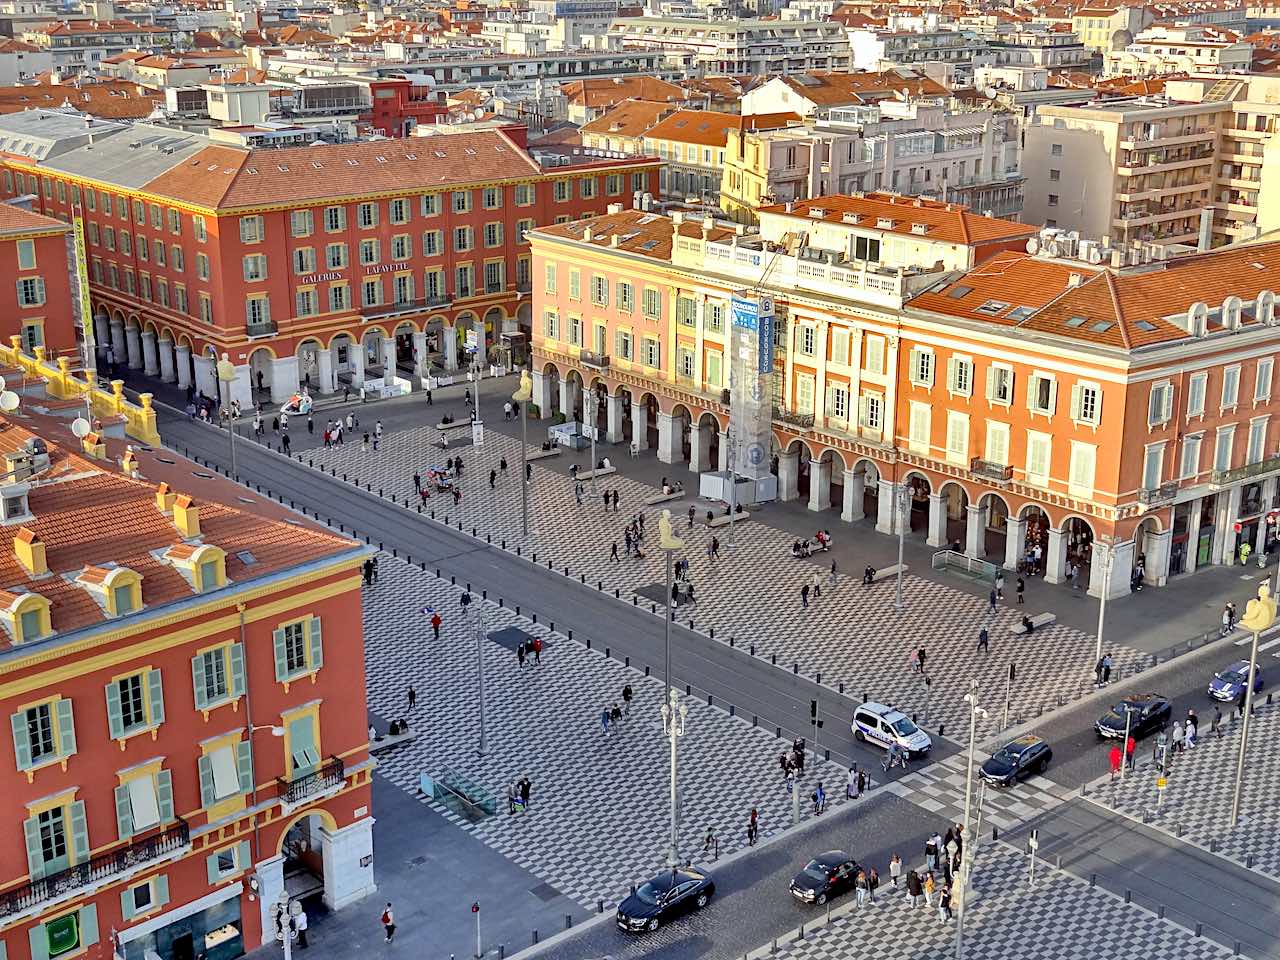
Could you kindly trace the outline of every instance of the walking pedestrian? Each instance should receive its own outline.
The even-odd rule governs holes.
[[[1131,734],[1127,739],[1125,746],[1125,750],[1126,764],[1129,771],[1133,772],[1135,760],[1136,740]]]
[[[821,594],[821,582],[818,574],[814,572],[811,579],[812,594],[815,599],[820,598]]]
[[[749,846],[754,846],[758,835],[758,815],[757,810],[754,806],[751,810],[747,827],[747,837]]]
[[[1221,726],[1222,714],[1219,706],[1215,705],[1214,710],[1214,715],[1211,721],[1211,732],[1215,734],[1220,739],[1222,735]]]
[[[1095,687],[1101,687],[1102,683],[1103,663],[1103,659],[1100,657],[1095,666]]]
[[[287,432],[282,435],[282,450],[287,457],[290,453],[291,438]]]
[[[1122,752],[1119,744],[1112,744],[1109,754],[1110,780],[1113,782],[1119,774],[1122,761]]]
[[[306,950],[309,946],[307,938],[308,920],[305,909],[302,909],[300,904],[299,914],[294,918],[294,923],[297,934],[297,941],[299,946]]]
[[[308,414],[307,421],[307,430],[310,435],[314,435],[314,425],[313,416],[310,414]]]
[[[902,862],[900,857],[895,853],[891,855],[889,868],[891,881],[895,889],[898,889],[900,879],[902,874]]]
[[[609,732],[610,716],[608,708],[606,707],[601,709],[600,718],[600,722],[602,729],[603,735],[607,738]]]
[[[802,605],[802,609],[807,609],[809,601],[809,586],[806,582],[801,588],[800,594]]]
[[[860,797],[862,793],[866,790],[869,784],[869,777],[865,770],[859,769],[857,776],[857,796]]]
[[[1003,592],[1005,580],[1003,570],[997,570],[995,578],[995,588],[997,596],[997,599],[1003,600],[1004,596]]]
[[[616,727],[621,724],[623,716],[622,711],[615,702],[610,710],[610,722],[612,726]]]
[[[786,753],[780,754],[779,763],[785,779],[786,779],[790,771],[790,765]]]
[[[619,563],[620,561],[618,551],[618,546],[616,541],[613,541],[611,548],[610,560],[614,563]]]
[[[936,833],[926,840],[925,849],[926,864],[927,870],[931,872],[937,869],[940,842]]]
[[[616,514],[619,510],[619,491],[615,488],[612,492],[612,500],[613,510]]]
[[[411,712],[415,710],[417,697],[416,691],[413,685],[410,685],[407,692],[407,700],[409,709]]]
[[[857,778],[856,761],[855,765],[850,767],[847,774],[846,787],[846,799],[855,799],[858,797],[857,786]]]
[[[912,868],[908,873],[906,879],[906,890],[908,899],[911,907],[916,908],[923,894],[923,884],[918,872]]]
[[[876,903],[876,891],[880,883],[879,875],[876,868],[872,867],[868,875],[868,890],[870,902]]]
[[[526,648],[525,643],[521,640],[516,649],[516,653],[519,667],[521,668],[525,665],[526,655]]]
[[[391,903],[387,902],[381,915],[380,921],[384,927],[386,944],[392,942],[396,927],[395,928],[394,916]]]
[[[989,591],[989,613],[993,615],[996,611],[997,595],[994,588]]]
[[[433,631],[433,637],[435,641],[439,640],[442,621],[441,617],[438,611],[432,613],[431,621],[430,621]]]
[[[365,586],[369,586],[372,585],[372,559],[367,559],[362,566],[362,574]]]
[[[952,913],[951,906],[952,894],[950,885],[946,885],[942,891],[939,900],[939,922],[950,922],[952,919]]]
[[[426,405],[433,405],[433,400],[432,391],[429,387],[425,392]]]
[[[633,698],[633,693],[632,688],[629,684],[625,684],[622,690],[622,697],[624,705],[624,714],[629,714],[630,705]]]
[[[530,805],[531,783],[526,775],[520,782],[520,794],[522,804],[527,813]]]
[[[691,532],[694,525],[696,513],[696,507],[691,504],[688,510],[687,517],[688,515],[688,528]]]
[[[1022,577],[1020,575],[1016,582],[1016,598],[1018,604],[1024,604],[1025,583]]]
[[[831,560],[829,573],[830,581],[833,585],[836,583],[838,566],[837,560],[834,558]]]
[[[574,492],[577,505],[580,506],[583,504],[584,496],[584,484],[580,481],[575,481]]]
[[[535,667],[540,665],[540,656],[543,649],[543,639],[539,636],[535,636],[532,641],[532,646],[534,657],[534,661]]]
[[[1187,719],[1185,725],[1185,737],[1186,747],[1189,749],[1195,746],[1196,737],[1198,732],[1198,718],[1193,710],[1189,710]]]
[[[826,797],[822,782],[819,781],[811,797],[814,807],[814,811],[815,815],[821,815],[825,807]]]
[[[421,494],[421,477],[419,473],[415,471],[413,475],[413,482],[416,493]]]
[[[977,652],[989,653],[989,631],[984,625],[980,630],[978,637]]]
[[[919,669],[919,671],[922,675],[926,673],[926,651],[924,647],[920,646],[917,651],[917,658]]]
[[[1174,721],[1171,732],[1171,745],[1172,751],[1174,754],[1183,752],[1185,745],[1183,726],[1181,721]]]

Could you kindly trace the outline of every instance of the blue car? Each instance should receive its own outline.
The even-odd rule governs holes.
[[[1208,685],[1208,695],[1217,700],[1227,702],[1236,701],[1246,688],[1250,662],[1241,660],[1233,663],[1216,674]],[[1264,683],[1262,671],[1260,667],[1255,669],[1254,688],[1255,694],[1262,689]]]

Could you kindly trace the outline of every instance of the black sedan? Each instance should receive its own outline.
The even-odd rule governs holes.
[[[838,896],[852,889],[860,868],[856,861],[847,853],[841,850],[833,850],[822,853],[811,859],[804,869],[791,880],[789,889],[793,896],[802,902],[823,905],[831,898]]]
[[[1020,779],[1043,772],[1052,758],[1052,750],[1045,741],[1036,736],[1028,734],[1017,738],[1006,744],[980,767],[980,775],[983,780],[1002,787],[1012,786]]]
[[[1100,740],[1124,738],[1127,721],[1131,737],[1140,739],[1164,727],[1171,721],[1172,705],[1167,697],[1153,693],[1129,697],[1113,706],[1107,713],[1096,721],[1095,729]]]
[[[668,869],[641,885],[619,905],[616,917],[617,927],[626,932],[655,931],[661,926],[687,912],[705,907],[716,890],[713,879],[707,871],[693,867]]]

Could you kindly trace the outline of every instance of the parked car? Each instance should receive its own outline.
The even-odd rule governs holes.
[[[1052,750],[1044,740],[1032,734],[1027,734],[1011,741],[1003,746],[980,767],[980,775],[982,779],[997,786],[1007,787],[1028,776],[1039,774],[1045,770],[1052,757]]]
[[[692,910],[706,906],[716,889],[711,875],[701,868],[685,867],[666,870],[641,885],[618,906],[616,917],[617,927],[626,932],[655,931],[661,926]]]
[[[1099,739],[1124,738],[1127,715],[1131,715],[1128,720],[1129,732],[1136,739],[1140,739],[1167,725],[1171,721],[1172,705],[1169,699],[1162,695],[1152,693],[1129,697],[1113,706],[1107,713],[1096,721],[1095,728]]]
[[[795,898],[805,903],[823,905],[830,899],[853,889],[854,882],[860,869],[858,864],[847,852],[840,850],[832,850],[817,855],[790,881],[789,890]]]
[[[851,729],[856,740],[872,744],[887,749],[893,744],[905,751],[908,757],[917,757],[927,755],[933,746],[930,737],[902,712],[890,706],[869,701],[861,704],[855,709]]]
[[[1233,663],[1216,674],[1208,685],[1208,695],[1216,700],[1230,702],[1239,698],[1244,691],[1248,682],[1249,662],[1242,660]],[[1254,694],[1260,691],[1264,685],[1262,668],[1257,666],[1254,675]]]

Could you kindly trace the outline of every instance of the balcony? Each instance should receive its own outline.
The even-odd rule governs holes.
[[[280,798],[286,809],[296,807],[319,795],[333,792],[345,782],[345,768],[342,760],[336,757],[331,757],[312,772],[293,779],[282,777],[277,778]]]
[[[1169,481],[1154,487],[1142,488],[1138,491],[1137,499],[1140,504],[1148,508],[1153,508],[1169,504],[1175,499],[1180,485],[1177,481]]]
[[[610,356],[605,354],[598,353],[594,351],[582,350],[580,354],[580,359],[583,365],[598,370],[607,370],[610,364]]]
[[[277,332],[276,324],[272,321],[267,321],[248,323],[246,325],[246,333],[248,337],[252,338],[268,336],[274,336]]]
[[[0,894],[0,919],[11,917],[94,885],[113,880],[123,874],[134,872],[156,861],[190,846],[190,832],[188,823],[180,817],[175,822],[152,834],[132,841],[116,849],[95,855],[88,860],[46,877],[33,880],[24,885]]]
[[[1213,470],[1210,476],[1210,484],[1215,487],[1225,487],[1240,481],[1257,477],[1280,471],[1280,453],[1256,463],[1228,470]]]
[[[772,409],[772,419],[806,430],[813,429],[815,421],[814,414],[799,414],[775,405]]]
[[[1013,466],[1005,465],[975,457],[970,460],[970,473],[973,478],[987,482],[1003,484],[1011,481],[1013,476]]]

